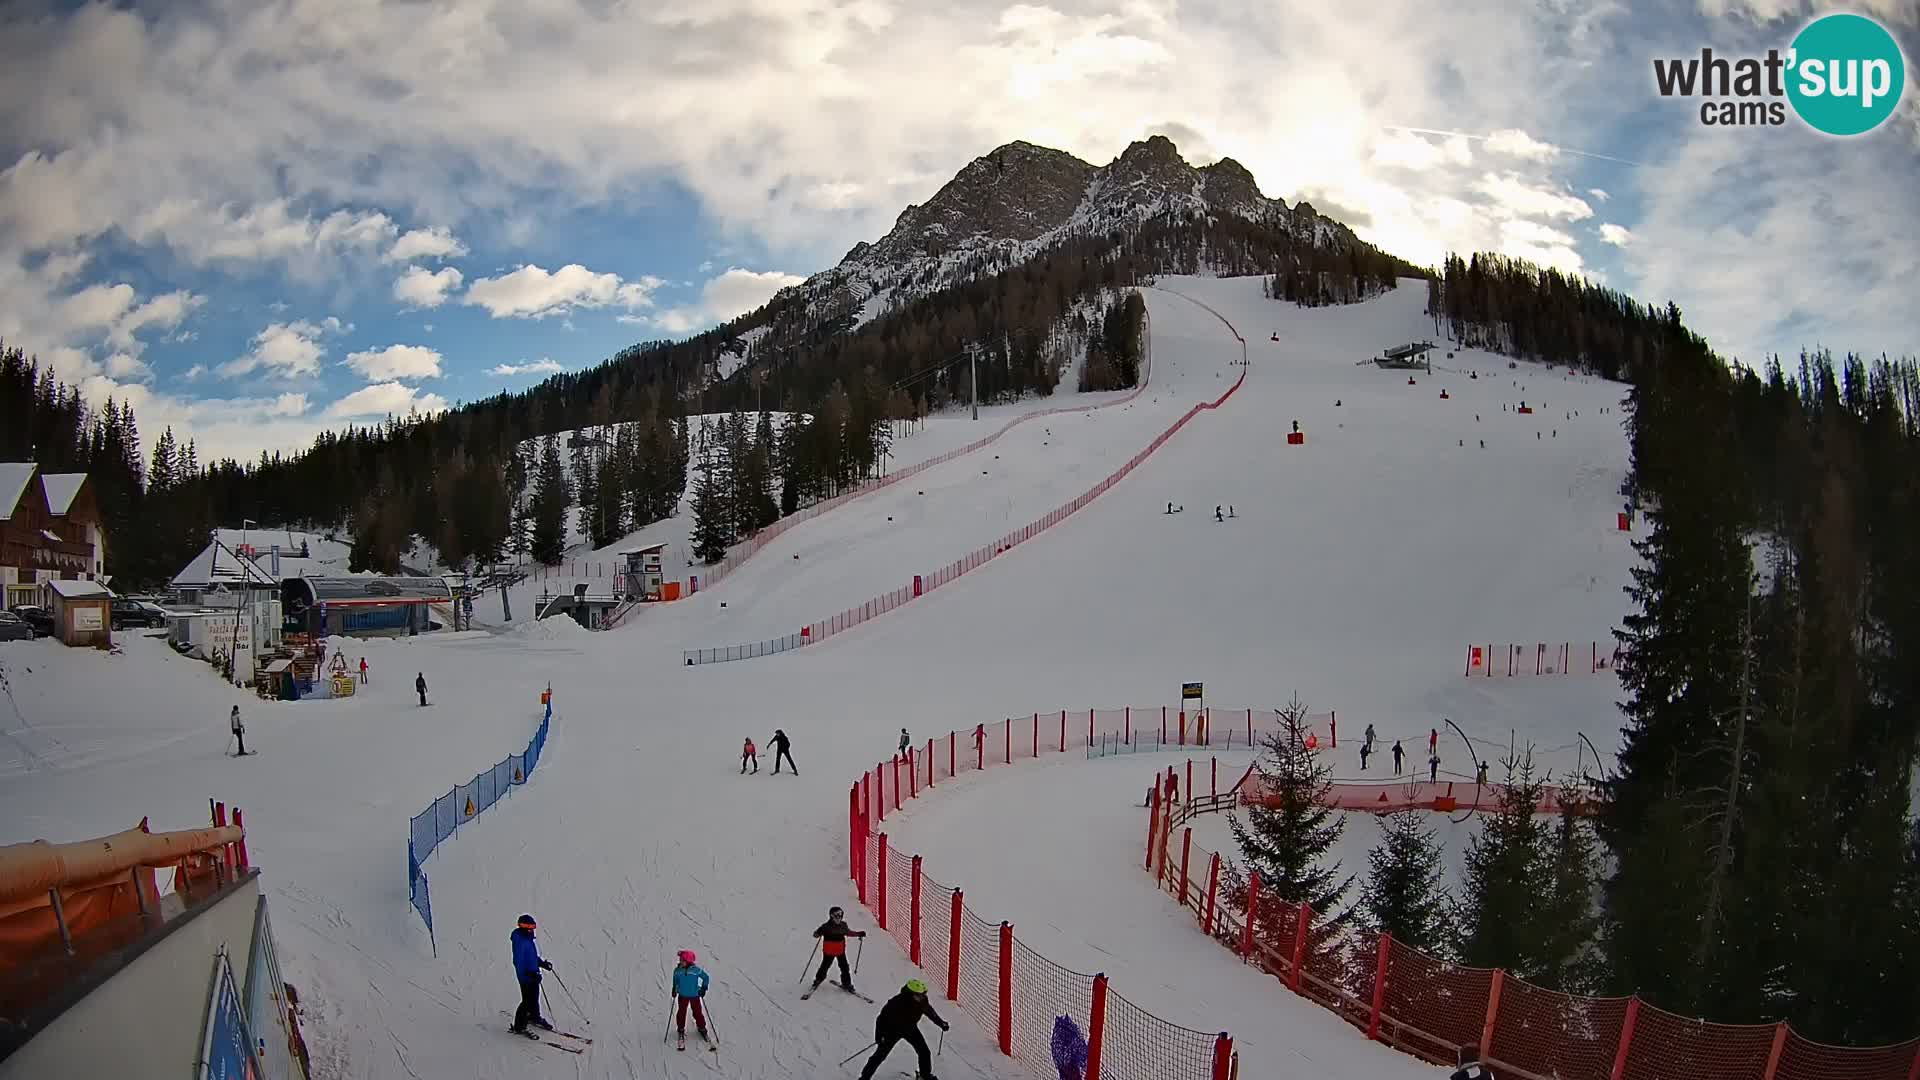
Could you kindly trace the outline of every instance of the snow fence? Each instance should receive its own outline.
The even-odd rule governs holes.
[[[552,716],[552,691],[550,686],[541,694],[542,719],[524,751],[509,756],[438,798],[424,811],[410,819],[408,849],[409,903],[422,917],[437,957],[428,879],[420,865],[442,842],[452,836],[459,827],[491,807],[513,787],[527,782],[538,762],[548,735]]]
[[[914,576],[911,582],[786,635],[741,645],[683,650],[683,663],[688,666],[762,657],[814,644],[893,610],[972,571],[1065,520],[1119,483],[1198,415],[1221,407],[1243,385],[1247,370],[1244,338],[1227,322],[1244,353],[1239,376],[1217,399],[1196,404],[1138,453],[1086,492],[1034,521],[931,572]],[[980,447],[991,438],[895,475],[901,477]],[[1105,406],[1088,406],[1028,414],[1019,421],[1060,412],[1073,412]],[[1226,323],[1226,319],[1211,307],[1182,296],[1203,307]],[[1144,379],[1135,396],[1147,387]]]
[[[1086,1080],[1225,1080],[1238,1074],[1231,1035],[1205,1032],[1168,1021],[1137,1006],[1111,987],[1105,975],[1072,971],[1031,950],[1017,939],[1012,924],[983,917],[966,905],[963,891],[940,883],[927,873],[921,857],[893,849],[883,828],[886,815],[959,775],[1053,754],[1086,751],[1117,738],[1161,744],[1162,722],[1170,738],[1200,747],[1272,710],[1234,709],[1192,713],[1154,706],[1052,711],[1008,719],[935,738],[865,772],[851,787],[849,807],[849,870],[859,898],[917,966],[927,971],[933,991],[956,1003],[995,1038],[999,1051],[1041,1077],[1078,1076]],[[1056,1056],[1073,1052],[1073,1040],[1054,1038],[1062,1017],[1086,1040],[1085,1061],[1069,1073]],[[1317,714],[1315,724],[1330,723],[1332,714]]]
[[[1262,897],[1259,878],[1193,843],[1188,819],[1236,806],[1245,788],[1195,797],[1189,764],[1188,799],[1166,798],[1178,785],[1171,769],[1166,784],[1152,784],[1145,868],[1196,920],[1202,933],[1374,1039],[1435,1064],[1452,1065],[1459,1047],[1472,1044],[1500,1077],[1527,1080],[1654,1080],[1682,1076],[1697,1080],[1913,1080],[1920,1075],[1920,1039],[1879,1047],[1841,1047],[1812,1042],[1785,1024],[1718,1024],[1668,1013],[1636,997],[1589,999],[1535,986],[1503,970],[1459,966],[1396,940],[1389,934],[1320,922],[1312,908]]]

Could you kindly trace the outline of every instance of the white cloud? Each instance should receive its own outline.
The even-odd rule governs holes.
[[[289,378],[318,375],[326,349],[320,342],[324,335],[341,333],[346,328],[337,317],[329,317],[316,324],[305,320],[271,324],[255,335],[248,353],[221,366],[219,374],[230,378],[249,374],[264,369],[271,375]]]
[[[1603,243],[1619,247],[1626,247],[1633,239],[1631,232],[1627,228],[1611,223],[1604,223],[1599,226],[1598,233]]]
[[[493,318],[527,318],[540,319],[581,309],[594,309],[612,306],[633,310],[652,306],[651,293],[665,282],[651,275],[627,282],[615,273],[594,273],[576,262],[551,272],[537,265],[526,264],[499,276],[475,280],[468,288],[462,303],[486,309]]]
[[[433,378],[441,374],[442,356],[437,350],[417,345],[395,344],[379,350],[348,353],[345,363],[370,382]]]
[[[437,394],[419,392],[398,382],[384,382],[361,388],[333,403],[326,411],[327,416],[339,419],[406,415],[412,411],[427,414],[443,411],[447,406],[446,399]]]
[[[445,267],[437,271],[429,271],[419,266],[410,266],[394,283],[393,296],[410,308],[435,308],[444,303],[452,292],[460,286],[464,277],[457,268]]]
[[[1424,171],[1443,164],[1464,165],[1472,160],[1472,152],[1469,140],[1459,135],[1445,136],[1435,140],[1410,131],[1394,130],[1385,134],[1374,143],[1370,159],[1371,163],[1415,171]]]
[[[115,379],[124,380],[145,381],[152,377],[151,369],[145,362],[135,355],[125,352],[114,352],[107,359],[105,363],[106,374]]]
[[[1503,216],[1534,217],[1550,219],[1581,220],[1592,216],[1593,210],[1586,201],[1565,191],[1542,185],[1529,183],[1510,173],[1497,175],[1487,172],[1474,185],[1474,190],[1491,201],[1496,212]]]
[[[731,319],[751,311],[767,302],[782,288],[802,283],[806,279],[799,275],[778,271],[754,271],[736,267],[731,267],[703,283],[698,304],[674,306],[650,316],[621,316],[619,322],[648,323],[670,335],[679,336]]]
[[[1493,152],[1531,161],[1548,161],[1558,156],[1560,151],[1556,146],[1533,139],[1527,132],[1516,129],[1504,129],[1490,133],[1486,140],[1486,147]]]
[[[181,373],[178,377],[182,382],[194,382],[205,376],[209,370],[206,364],[196,363]]]
[[[501,363],[487,370],[489,374],[502,377],[510,377],[527,375],[560,373],[566,369],[560,364],[547,357],[536,361],[524,361],[518,364]]]
[[[391,242],[398,230],[385,213],[337,209],[318,218],[297,210],[284,198],[249,206],[209,205],[197,198],[168,199],[144,209],[119,225],[138,243],[165,245],[194,265],[216,264],[281,263],[299,275],[310,276],[326,269],[340,256],[371,256]]]
[[[1599,202],[1606,202],[1610,200],[1611,196],[1606,190],[1598,188],[1590,188],[1587,193]]]
[[[310,408],[308,395],[304,393],[292,392],[278,394],[266,407],[266,411],[269,416],[283,417],[304,415]]]
[[[418,259],[440,259],[458,257],[468,254],[468,248],[446,228],[437,226],[423,229],[413,229],[398,237],[384,257],[387,262],[403,262]]]

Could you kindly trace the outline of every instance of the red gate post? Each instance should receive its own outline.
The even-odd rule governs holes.
[[[1037,761],[1038,755],[1038,715],[1036,711],[1033,715],[1033,719],[1032,738],[1033,756]]]
[[[984,770],[984,724],[977,729],[977,734],[975,739],[976,745],[976,770]]]
[[[1210,938],[1214,935],[1215,919],[1220,863],[1220,857],[1217,852],[1211,855],[1208,878],[1207,893],[1203,918],[1203,929]]]
[[[1211,1080],[1229,1080],[1231,1063],[1233,1056],[1231,1039],[1227,1032],[1222,1032],[1216,1037],[1211,1073]]]
[[[1768,1059],[1763,1074],[1762,1080],[1775,1080],[1780,1060],[1784,1050],[1788,1032],[1786,1021],[1777,1022]]]
[[[921,905],[922,883],[922,856],[914,854],[911,863],[910,922],[910,960],[916,966],[921,966]]]
[[[1167,707],[1162,705],[1161,710],[1160,737],[1160,746],[1164,747],[1167,741]]]
[[[1371,1005],[1371,1014],[1367,1034],[1369,1040],[1378,1040],[1392,939],[1389,933],[1382,932],[1379,936],[1376,964],[1374,988]]]
[[[859,839],[859,801],[859,784],[855,783],[850,790],[849,823],[849,862],[850,876],[857,882],[859,877],[859,859],[858,855]]]
[[[1064,753],[1067,749],[1066,736],[1066,729],[1067,711],[1062,709],[1060,719],[1060,736],[1059,747],[1060,751]]]
[[[901,759],[897,754],[893,762],[894,800],[894,810],[900,810],[902,805],[901,786],[899,782]]]
[[[1090,708],[1089,710],[1086,746],[1090,751],[1094,744],[1095,736],[1095,710]]]
[[[949,777],[951,778],[956,775],[956,753],[957,733],[950,730],[949,743]]]
[[[1505,975],[1504,969],[1496,968],[1493,974],[1486,1013],[1479,1047],[1482,1061],[1492,1056],[1492,1042]]]
[[[936,747],[936,740],[930,738],[925,755],[929,770],[927,786],[931,789],[935,784],[937,768]]]
[[[1260,874],[1254,870],[1250,875],[1246,917],[1241,946],[1241,953],[1243,958],[1251,957],[1253,951],[1255,926],[1257,917],[1260,883]]]
[[[1338,745],[1337,731],[1337,711],[1330,711],[1330,726],[1331,746],[1336,749]]]
[[[1004,739],[1005,741],[1005,747],[1004,751],[1006,764],[1011,764],[1011,726],[1012,722],[1010,718],[1005,721]]]
[[[913,748],[909,748],[906,757],[907,771],[909,775],[909,798],[917,798],[918,788],[917,766],[916,755]]]
[[[1153,859],[1154,839],[1158,829],[1160,810],[1160,792],[1158,782],[1150,788],[1149,803],[1150,815],[1146,846],[1146,857],[1142,868],[1150,872],[1153,867]]]
[[[1252,710],[1250,706],[1247,711],[1247,748],[1251,750],[1254,746],[1252,720]]]
[[[1124,713],[1123,743],[1127,745],[1131,745],[1131,711],[1130,706],[1126,706]]]
[[[1623,1080],[1632,1040],[1640,1007],[1640,999],[1636,996],[1629,999],[1612,1069],[1610,1073],[1610,1080]]]
[[[883,931],[888,929],[888,854],[889,847],[887,834],[883,832],[878,836],[877,867],[877,887],[879,892],[876,916],[878,925]]]
[[[1193,761],[1190,757],[1186,763],[1186,784],[1185,791],[1189,806],[1194,797],[1195,789],[1193,783]]]
[[[1000,927],[999,990],[998,1041],[1001,1052],[1007,1056],[1012,1057],[1013,928],[1010,923],[1003,922]]]
[[[1106,1002],[1108,989],[1108,978],[1103,972],[1094,976],[1087,1041],[1088,1050],[1085,1080],[1099,1080],[1104,1040]]]
[[[1305,947],[1312,916],[1312,910],[1310,904],[1302,903],[1298,908],[1294,943],[1289,983],[1291,989],[1298,993],[1300,990],[1305,957]]]
[[[951,894],[951,905],[949,919],[949,955],[947,993],[948,1000],[958,1003],[959,999],[960,973],[962,960],[962,932],[964,913],[962,889],[954,888]]]
[[[887,809],[885,792],[884,763],[879,763],[872,774],[876,791],[874,801],[876,808],[875,821],[884,822]]]
[[[233,823],[235,828],[243,830],[241,838],[233,842],[232,849],[235,869],[240,872],[249,869],[249,860],[245,842],[243,815],[241,809],[236,806],[233,811]]]
[[[1218,766],[1217,757],[1211,759],[1211,777],[1210,794],[1217,799],[1218,793]]]
[[[1190,826],[1183,830],[1183,839],[1181,865],[1180,869],[1178,902],[1183,908],[1187,902],[1189,877],[1189,865],[1192,842],[1192,830]]]
[[[1186,737],[1187,731],[1187,711],[1183,708],[1178,712],[1177,723],[1177,733],[1178,745],[1185,746],[1187,741]]]

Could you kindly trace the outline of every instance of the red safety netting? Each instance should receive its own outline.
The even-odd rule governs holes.
[[[1136,1006],[1118,993],[1109,990],[1106,1006],[1105,1049],[1101,1074],[1103,1080],[1206,1080],[1213,1075],[1216,1035],[1171,1024]]]
[[[931,998],[936,1001],[945,999],[950,968],[953,890],[925,876],[923,870],[922,883],[922,967],[927,972]]]
[[[1638,1010],[1635,1030],[1624,1073],[1624,1080],[1664,1080],[1681,1075],[1696,1080],[1755,1080],[1764,1074],[1778,1025],[1738,1025],[1718,1024],[1677,1016],[1642,1002]]]
[[[1056,1017],[1065,1015],[1071,1018],[1084,1036],[1090,1031],[1094,977],[1066,969],[1035,953],[1016,939],[1013,944],[1013,982],[1012,986],[1013,1056],[1023,1064],[1043,1075],[1053,1072],[1051,1042]]]
[[[890,849],[888,856],[888,893],[889,931],[903,950],[908,950],[910,946],[911,922],[911,858],[896,849]]]
[[[1491,1044],[1493,1056],[1529,1072],[1572,1080],[1609,1080],[1630,1000],[1626,998],[1584,998],[1540,988],[1512,977],[1504,980]]]
[[[979,1024],[982,1030],[991,1034],[998,1031],[999,1017],[999,973],[1000,936],[998,925],[984,920],[968,908],[963,910],[963,935],[960,996],[962,1008]]]
[[[1492,969],[1462,967],[1436,958],[1396,941],[1391,947],[1383,1006],[1383,1034],[1387,1034],[1386,1017],[1392,1017],[1394,1044],[1435,1061],[1451,1060],[1458,1045],[1479,1044],[1493,975]]]
[[[1891,1046],[1873,1048],[1855,1048],[1834,1046],[1806,1040],[1789,1031],[1783,1046],[1775,1080],[1909,1080],[1920,1073],[1920,1038]]]

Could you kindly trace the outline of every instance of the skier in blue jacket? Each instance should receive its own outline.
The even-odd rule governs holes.
[[[692,950],[681,950],[678,955],[679,962],[672,972],[672,986],[676,1001],[676,1017],[680,1047],[684,1049],[687,1013],[690,1005],[693,1012],[699,1037],[709,1039],[705,1013],[701,1001],[710,986],[710,976],[695,963],[696,955]]]
[[[514,967],[520,988],[521,1001],[515,1013],[511,1031],[529,1038],[539,1038],[536,1034],[528,1029],[529,1023],[542,1029],[553,1030],[553,1026],[540,1012],[541,970],[552,970],[552,964],[540,956],[535,939],[536,922],[531,914],[522,914],[510,937]]]

